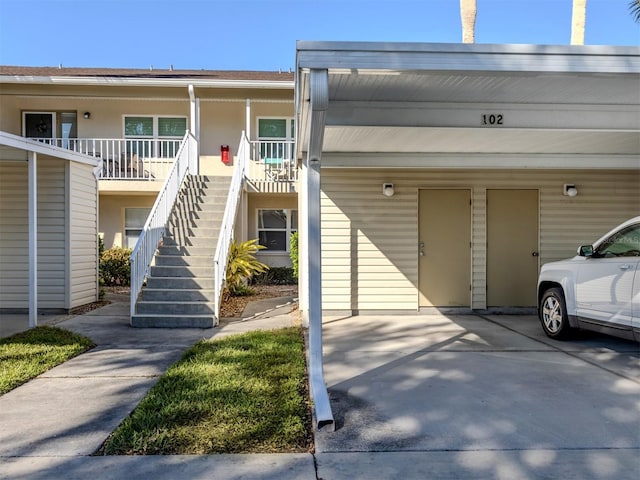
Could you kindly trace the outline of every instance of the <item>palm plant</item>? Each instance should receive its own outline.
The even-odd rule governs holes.
[[[476,0],[460,0],[460,8],[462,28],[462,39],[463,43],[475,43],[475,26],[477,9]]]
[[[571,45],[584,45],[586,14],[586,4],[587,0],[573,0],[572,16],[571,39]]]
[[[629,6],[630,12],[635,22],[640,23],[640,0],[632,0],[629,2]]]
[[[240,295],[249,293],[246,285],[251,278],[255,275],[266,271],[270,268],[256,259],[255,254],[260,250],[265,248],[264,246],[257,244],[257,239],[254,239],[239,243],[233,242],[230,247],[226,275],[226,287],[231,295]]]

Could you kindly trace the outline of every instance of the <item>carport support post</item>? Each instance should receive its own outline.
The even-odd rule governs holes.
[[[321,217],[320,198],[320,162],[324,132],[326,112],[328,107],[328,70],[312,70],[310,77],[310,138],[306,161],[307,212],[306,221],[308,269],[307,267],[308,285],[309,345],[309,379],[318,429],[323,427],[327,430],[333,431],[335,426],[326,385],[323,374],[322,319],[321,237],[320,224]]]
[[[37,154],[34,152],[28,152],[28,233],[29,267],[29,328],[33,328],[37,326]]]

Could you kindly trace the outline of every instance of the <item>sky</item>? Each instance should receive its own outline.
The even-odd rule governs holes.
[[[459,0],[0,0],[0,65],[36,66],[155,68],[234,70],[289,70],[295,67],[296,40],[311,40],[457,43],[461,41]],[[572,0],[477,0],[476,43],[552,44],[565,45],[570,41]],[[587,0],[585,45],[640,45],[640,24],[634,22],[629,12],[629,0]]]

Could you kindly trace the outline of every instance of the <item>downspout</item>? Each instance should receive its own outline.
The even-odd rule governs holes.
[[[251,101],[248,97],[246,100],[245,109],[245,130],[246,136],[249,141],[251,141]]]
[[[330,431],[336,430],[327,389],[323,374],[322,319],[321,239],[320,222],[321,218],[320,199],[320,164],[329,98],[328,71],[324,70],[311,70],[310,75],[309,144],[305,165],[307,172],[306,178],[307,193],[307,219],[308,297],[309,333],[309,377],[311,393],[314,405],[317,429],[324,427]]]
[[[200,150],[200,121],[199,117],[200,111],[200,99],[195,96],[195,90],[193,84],[189,84],[188,89],[190,100],[190,130],[196,140],[197,147],[195,154],[197,161],[189,163],[194,169],[193,174],[198,174],[199,170]]]

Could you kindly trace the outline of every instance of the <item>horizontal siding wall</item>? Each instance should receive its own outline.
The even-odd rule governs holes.
[[[27,163],[0,162],[0,309],[28,308],[28,196]],[[38,308],[48,308],[61,309],[66,308],[65,301],[66,271],[65,266],[66,227],[65,210],[65,162],[47,158],[39,158],[37,172],[39,188],[38,199]]]
[[[323,309],[328,310],[418,310],[418,190],[424,188],[472,188],[472,307],[478,309],[486,308],[486,189],[539,189],[540,264],[574,255],[578,244],[591,243],[613,226],[640,213],[640,171],[528,171],[444,170],[323,169],[321,174]],[[579,192],[577,198],[562,196],[563,183],[575,183]],[[395,195],[390,198],[382,196],[382,183],[394,183]]]
[[[94,176],[92,167],[71,162],[69,166],[70,200],[70,211],[69,215],[70,229],[70,246],[69,250],[70,262],[68,267],[70,272],[69,308],[75,307],[96,301],[98,296],[97,275],[98,268],[97,249],[98,215],[97,192],[97,181]]]

